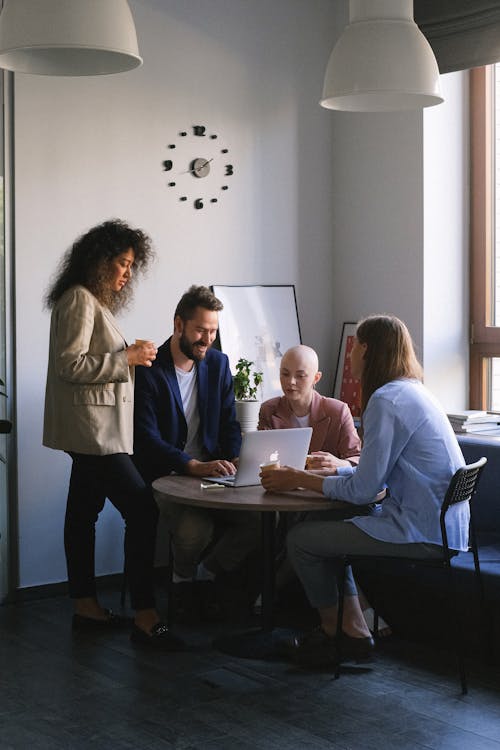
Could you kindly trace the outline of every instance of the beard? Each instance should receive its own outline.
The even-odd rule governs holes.
[[[202,361],[205,357],[206,353],[200,353],[199,348],[200,340],[197,342],[191,343],[188,339],[183,332],[180,337],[179,342],[179,347],[181,351],[187,358],[192,360],[196,362]]]

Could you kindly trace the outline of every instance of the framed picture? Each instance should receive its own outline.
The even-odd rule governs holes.
[[[285,351],[290,347],[301,343],[301,339],[294,285],[212,285],[211,289],[225,306],[219,314],[219,347],[228,357],[233,375],[238,358],[244,358],[253,362],[256,369],[264,374],[260,397],[265,400],[282,394],[279,377],[281,359]]]
[[[343,401],[348,404],[353,417],[359,417],[361,412],[360,381],[352,377],[350,363],[350,355],[356,331],[357,323],[344,322],[343,326],[336,372],[334,390],[334,397]]]

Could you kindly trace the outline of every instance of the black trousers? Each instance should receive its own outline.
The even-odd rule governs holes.
[[[96,595],[95,574],[95,524],[107,498],[113,503],[125,521],[125,565],[130,590],[131,602],[133,609],[147,609],[155,606],[153,576],[158,509],[151,490],[144,482],[127,453],[100,456],[70,453],[73,460],[65,518],[64,539],[70,594],[72,598],[92,597]]]

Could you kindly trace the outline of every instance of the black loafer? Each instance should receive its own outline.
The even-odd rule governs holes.
[[[165,623],[159,622],[153,627],[150,635],[134,624],[130,637],[131,640],[134,645],[151,649],[167,651],[186,651],[186,645],[183,640],[174,635],[170,632],[168,627]]]
[[[340,640],[339,649],[340,661],[346,661],[363,662],[371,659],[375,646],[374,640],[371,636],[359,638],[349,636],[344,633],[342,633]]]
[[[78,631],[92,631],[121,630],[132,627],[133,619],[129,617],[118,615],[109,609],[105,609],[106,619],[98,619],[85,616],[75,613],[72,619],[72,629]]]

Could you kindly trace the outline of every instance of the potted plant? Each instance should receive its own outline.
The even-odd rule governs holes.
[[[263,378],[262,372],[258,371],[253,368],[254,363],[241,357],[236,364],[236,373],[233,377],[233,383],[235,398],[236,413],[242,432],[245,432],[257,429],[260,402],[257,398],[258,387],[262,384]]]
[[[0,434],[6,434],[10,433],[12,426],[11,422],[8,420],[0,419]],[[0,390],[0,396],[7,398],[7,394],[2,390]],[[1,378],[0,381],[0,388],[4,388],[5,384]]]

